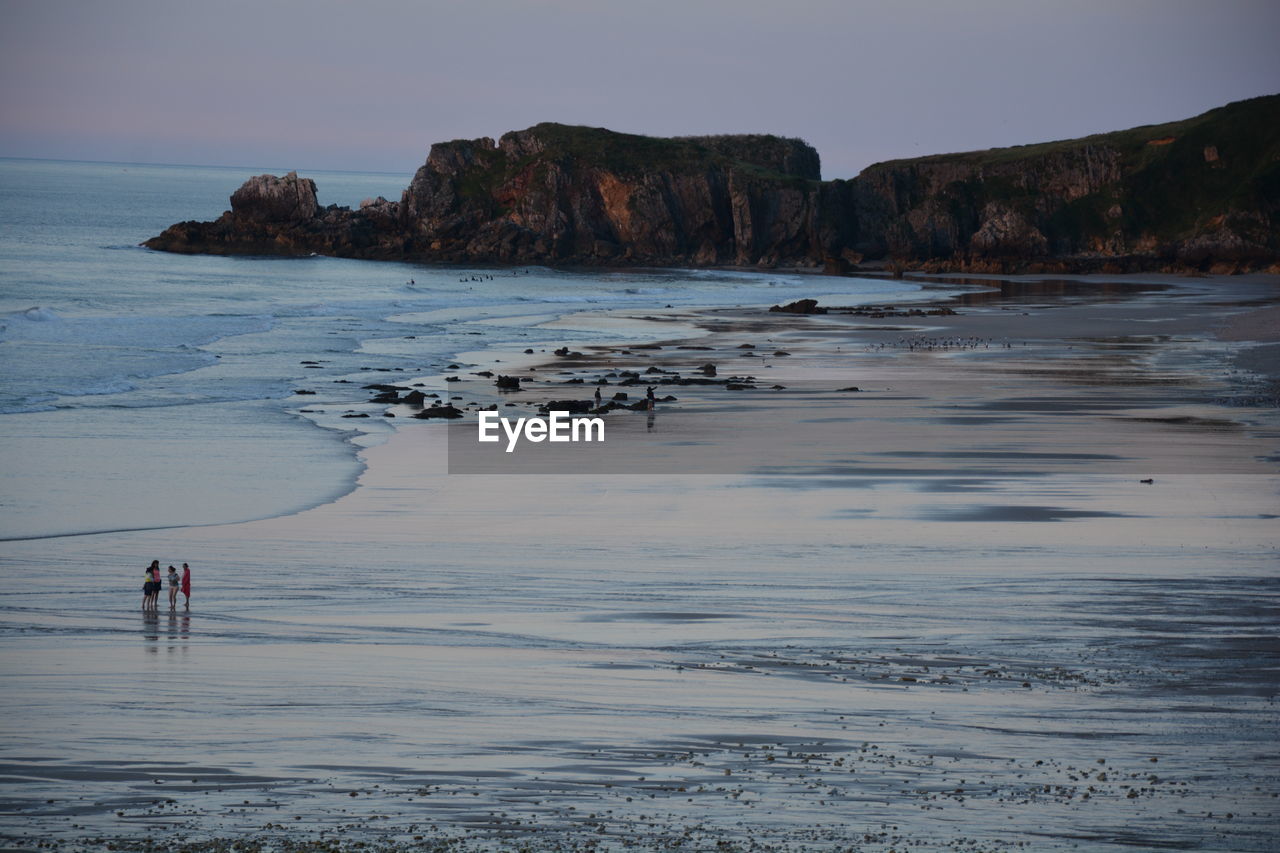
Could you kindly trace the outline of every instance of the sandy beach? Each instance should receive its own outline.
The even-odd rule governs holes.
[[[813,295],[829,314],[770,313],[767,306],[591,311],[542,319],[545,339],[522,348],[459,353],[449,374],[398,379],[470,408],[462,421],[401,424],[421,406],[369,404],[370,416],[396,415],[391,438],[360,452],[365,469],[351,494],[300,514],[234,525],[3,542],[6,743],[0,801],[6,849],[214,849],[231,838],[265,849],[858,849],[1274,849],[1280,811],[1277,501],[1280,435],[1275,338],[1280,282],[1274,276],[1140,277],[1103,280],[921,279],[940,293],[973,284],[960,295],[843,313],[814,276]],[[655,387],[654,411],[608,411],[602,446],[530,445],[512,454],[474,442],[477,408],[529,415],[550,400],[587,400],[600,380],[604,399],[632,405]],[[192,563],[196,580],[191,610],[139,612],[133,577],[152,559]],[[617,329],[621,343],[578,346],[557,357],[562,328]],[[521,391],[499,392],[482,372],[522,377]],[[96,569],[72,590],[60,581],[69,565]]]

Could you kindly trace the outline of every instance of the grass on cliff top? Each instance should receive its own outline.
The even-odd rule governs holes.
[[[1280,128],[1280,94],[1234,102],[1188,119],[1156,125],[1148,125],[1072,139],[974,151],[931,155],[879,162],[868,167],[863,172],[912,164],[958,163],[976,165],[998,165],[1039,158],[1089,145],[1103,145],[1115,148],[1124,156],[1142,152],[1149,142],[1171,138],[1178,139],[1197,129],[1213,125],[1230,131],[1217,145],[1232,145],[1250,136],[1269,136],[1274,139]],[[1158,149],[1164,146],[1155,145],[1150,148]]]
[[[657,171],[688,172],[704,170],[709,167],[732,167],[763,179],[807,186],[813,182],[796,176],[784,174],[716,151],[692,139],[654,137],[616,132],[603,128],[543,123],[530,128],[547,148],[538,158],[567,157],[606,168],[618,174],[648,173]],[[762,143],[785,143],[784,138],[767,135],[754,135],[750,137]]]

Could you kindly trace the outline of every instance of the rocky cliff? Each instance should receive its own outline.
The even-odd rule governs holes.
[[[1129,270],[1170,268],[1227,271],[1271,266],[1280,261],[1280,95],[1235,103],[1184,121],[1059,142],[880,163],[865,170],[850,184],[855,237],[850,249],[867,257],[888,257],[932,268],[984,270],[1029,269]]]
[[[1221,271],[1266,267],[1280,262],[1280,95],[1232,104],[1190,120],[1068,141],[875,164],[852,180],[821,181],[818,153],[800,140],[758,135],[663,139],[547,123],[500,137],[437,143],[398,202],[378,198],[358,208],[318,207],[313,183],[296,175],[254,177],[232,195],[231,209],[213,223],[180,222],[144,245],[177,252],[308,254],[466,262],[652,265],[820,266],[837,271],[880,259],[904,266],[992,271],[1193,268]]]

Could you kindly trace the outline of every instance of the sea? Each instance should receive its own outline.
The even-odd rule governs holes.
[[[397,427],[386,418],[342,418],[343,414],[371,412],[363,385],[441,376],[457,353],[546,340],[545,321],[588,308],[770,304],[810,295],[809,276],[711,271],[562,271],[539,267],[498,269],[310,258],[183,256],[152,251],[139,245],[176,221],[216,219],[229,205],[229,194],[248,177],[277,169],[124,164],[0,159],[0,440],[6,449],[5,487],[0,495],[0,540],[226,523],[289,514],[333,500],[351,490],[361,469],[356,451],[382,440]],[[411,174],[306,172],[316,180],[320,203],[353,206],[370,197],[398,198]],[[919,297],[920,285],[871,279],[824,280],[822,289],[848,304]],[[625,337],[628,331],[577,329],[561,324],[554,333],[558,344]]]

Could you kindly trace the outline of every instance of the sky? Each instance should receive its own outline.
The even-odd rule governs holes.
[[[499,135],[548,120],[659,136],[749,132],[801,137],[819,149],[826,179],[851,177],[874,161],[1037,142],[1186,118],[1234,100],[1280,91],[1280,0],[963,0],[627,0],[197,0],[0,0],[0,156],[411,173],[423,162],[433,141]]]

